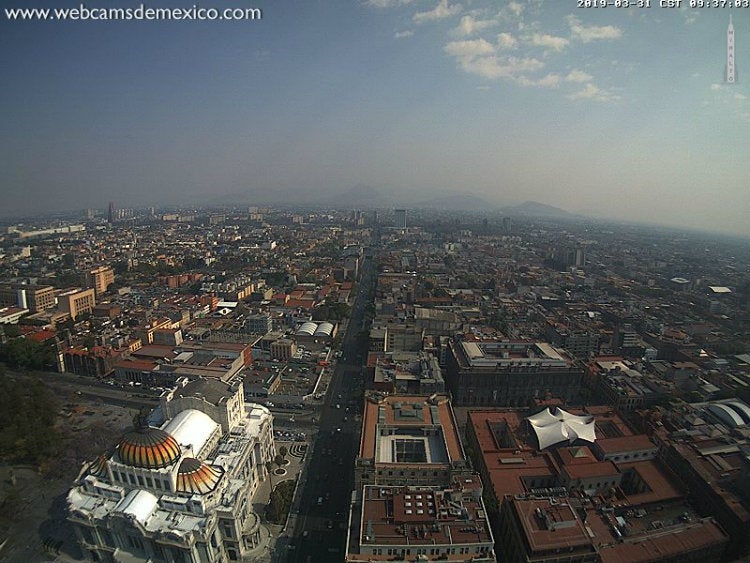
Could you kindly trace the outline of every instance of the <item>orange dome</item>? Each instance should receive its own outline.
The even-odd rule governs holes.
[[[177,477],[177,485],[176,490],[185,493],[192,493],[205,494],[215,489],[224,471],[221,467],[212,466],[202,462],[195,458],[184,458],[179,466]]]
[[[178,443],[170,434],[160,429],[151,427],[146,427],[125,434],[117,447],[118,457],[122,463],[136,467],[151,469],[163,468],[175,462],[180,456],[181,451]]]

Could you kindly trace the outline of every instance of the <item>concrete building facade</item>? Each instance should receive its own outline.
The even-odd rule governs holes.
[[[450,341],[445,380],[457,406],[527,406],[530,399],[541,399],[549,395],[566,401],[575,401],[578,397],[584,377],[584,369],[564,352],[546,343],[504,340],[485,340],[479,341],[463,338]]]

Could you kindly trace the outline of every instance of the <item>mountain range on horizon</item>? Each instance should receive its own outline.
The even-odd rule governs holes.
[[[493,201],[485,196],[454,190],[436,190],[429,194],[414,190],[402,190],[378,188],[361,183],[342,190],[319,190],[303,192],[295,191],[276,191],[272,193],[252,189],[211,198],[204,203],[209,204],[262,205],[281,205],[322,206],[336,208],[385,209],[398,207],[417,209],[452,210],[464,212],[479,211],[505,213],[511,215],[518,215],[554,218],[570,218],[576,215],[564,209],[540,202],[530,200],[519,203],[503,202],[499,200]]]

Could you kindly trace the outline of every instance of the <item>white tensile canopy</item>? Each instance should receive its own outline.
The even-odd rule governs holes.
[[[578,438],[592,443],[596,441],[594,416],[584,416],[571,414],[559,408],[547,408],[527,418],[536,435],[540,450],[567,440],[571,445]]]

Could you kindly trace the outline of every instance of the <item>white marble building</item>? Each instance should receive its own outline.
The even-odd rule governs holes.
[[[114,449],[83,468],[67,499],[69,520],[73,525],[84,554],[92,560],[118,562],[151,561],[155,563],[207,563],[239,561],[259,545],[260,539],[260,519],[252,510],[252,499],[261,481],[267,478],[266,462],[274,458],[273,417],[264,406],[244,402],[242,384],[230,385],[217,380],[202,379],[193,381],[181,380],[177,387],[163,395],[161,406],[150,417],[151,424],[144,422],[125,434]]]

